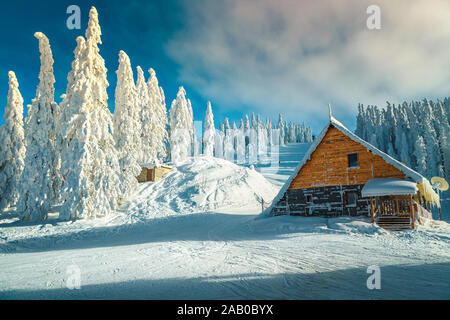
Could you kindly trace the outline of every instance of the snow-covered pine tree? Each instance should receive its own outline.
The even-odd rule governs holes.
[[[191,130],[191,123],[190,125],[191,118],[190,113],[185,95],[187,95],[183,87],[180,87],[178,91],[176,99],[172,102],[169,114],[170,140],[170,145],[171,161],[175,163],[179,163],[187,159],[191,154],[192,139]]]
[[[196,145],[195,146],[196,141],[195,134],[194,123],[193,110],[192,105],[190,99],[186,99],[188,112],[188,118],[187,120],[188,128],[190,135],[191,144],[190,149],[190,156],[191,156],[195,155]]]
[[[257,163],[258,159],[257,140],[257,132],[255,128],[250,128],[248,132],[249,132],[248,139],[248,146],[247,144],[248,152],[248,162],[249,164],[253,164]]]
[[[256,130],[257,136],[257,148],[258,158],[263,162],[267,161],[267,130],[266,130],[264,125],[261,121],[260,117],[258,114],[257,121],[257,126]]]
[[[233,143],[234,150],[236,151],[236,136],[238,132],[238,128],[237,127],[236,122],[233,121],[232,127]]]
[[[204,130],[203,137],[203,153],[205,156],[212,157],[214,156],[214,143],[215,135],[214,120],[211,105],[211,104],[208,100],[207,105],[207,107],[205,115]]]
[[[252,112],[251,119],[251,127],[252,129],[256,129],[258,125],[254,112]]]
[[[141,67],[137,66],[137,71],[136,90],[137,94],[136,99],[138,112],[140,113],[140,147],[138,151],[138,160],[140,164],[149,163],[155,161],[156,157],[157,157],[156,148],[154,148],[153,133],[153,124],[156,120],[152,107],[149,94],[148,86],[145,80],[144,73]]]
[[[120,168],[123,176],[123,180],[121,184],[122,192],[122,198],[127,198],[137,186],[137,181],[136,177],[139,175],[141,168],[138,162],[138,156],[142,150],[141,133],[142,125],[140,120],[141,114],[137,100],[137,92],[133,76],[130,60],[127,54],[122,49],[119,53],[119,66],[116,72],[117,76],[117,83],[115,91],[115,110],[113,116],[113,127],[114,136]],[[145,92],[147,91],[145,81],[144,83]]]
[[[427,171],[426,154],[426,147],[423,139],[420,135],[416,141],[415,140],[414,151],[414,155],[416,158],[416,168],[418,172],[420,172],[424,173]]]
[[[405,102],[404,104],[405,108],[405,112],[409,123],[409,128],[407,133],[406,131],[406,136],[408,143],[408,147],[409,153],[411,160],[411,168],[417,171],[418,166],[417,165],[417,160],[415,156],[415,144],[418,139],[420,135],[420,129],[419,122],[414,112],[412,107],[413,103],[409,104]]]
[[[225,135],[229,134],[229,130],[232,128],[230,126],[228,117],[225,117],[224,124],[224,129]]]
[[[235,137],[236,141],[236,160],[238,164],[244,164],[245,162],[246,157],[245,152],[246,148],[245,147],[245,138],[244,127],[244,123],[243,119],[240,119],[240,124],[238,129],[237,129]]]
[[[267,119],[266,125],[267,139],[267,146],[270,147],[273,145],[272,125],[270,119]]]
[[[450,125],[450,98],[446,97],[443,102],[444,109],[449,111],[445,112],[447,113],[447,120]]]
[[[375,146],[379,146],[382,151],[389,153],[389,148],[391,148],[391,152],[395,152],[394,151],[391,140],[391,132],[390,134],[391,129],[388,128],[389,124],[385,120],[384,113],[380,112],[377,106],[372,106],[371,110],[373,115],[371,123],[371,128],[369,138],[369,142]],[[392,153],[391,155],[395,157]]]
[[[438,139],[439,147],[441,158],[441,165],[443,170],[443,174],[442,176],[448,180],[450,179],[450,123],[446,120],[448,119],[442,101],[438,100],[435,106],[435,113],[436,125],[435,127],[438,135]],[[447,112],[449,115],[450,113],[448,110]]]
[[[426,154],[427,170],[425,175],[428,177],[431,177],[439,174],[438,170],[440,163],[440,156],[438,143],[435,130],[433,124],[434,117],[432,109],[430,102],[426,99],[424,99],[422,105],[423,123],[422,121],[423,127],[422,125],[423,130],[422,133],[424,140],[426,148]]]
[[[215,130],[214,145],[214,156],[217,158],[223,158],[224,156],[223,151],[223,147],[224,133],[220,130]]]
[[[168,124],[167,112],[166,107],[163,89],[159,86],[155,71],[151,67],[148,71],[150,75],[148,81],[148,87],[150,102],[152,107],[151,109],[154,115],[155,122],[154,120],[152,131],[154,146],[157,158],[160,162],[165,159],[166,155],[166,143],[168,140],[167,124]]]
[[[5,122],[2,126],[0,140],[2,144],[0,158],[0,211],[4,210],[15,205],[19,197],[18,190],[18,185],[20,177],[24,168],[24,163],[26,148],[24,137],[23,118],[23,99],[18,87],[20,87],[15,74],[12,70],[8,72],[9,80],[9,87],[7,99],[7,103],[4,110],[4,114]]]
[[[245,154],[246,162],[248,162],[249,150],[248,146],[250,142],[250,132],[251,128],[250,127],[250,123],[248,115],[245,115],[243,122],[243,130],[245,142]]]
[[[400,137],[397,137],[398,140],[402,142],[401,143],[399,150],[399,154],[400,160],[408,166],[411,166],[411,159],[408,146],[408,142],[406,136],[406,134],[403,130],[400,134]]]
[[[358,104],[358,113],[356,123],[356,129],[355,134],[367,141],[368,140],[367,136],[366,125],[365,126],[366,120],[366,116],[365,112],[364,107],[362,104]]]
[[[40,61],[41,63],[39,77],[39,83],[36,92],[36,97],[32,100],[32,104],[27,113],[25,130],[27,147],[24,165],[24,169],[21,176],[19,186],[19,199],[17,203],[17,211],[23,220],[30,221],[39,221],[46,220],[52,201],[56,199],[59,190],[55,189],[60,185],[58,153],[55,149],[56,137],[55,127],[58,113],[58,107],[54,100],[54,84],[55,80],[53,72],[53,64],[54,62],[49,42],[46,36],[42,32],[37,32],[33,35],[39,40]]]
[[[224,123],[225,134],[224,141],[224,159],[228,160],[229,161],[234,161],[234,155],[235,151],[233,145],[233,132],[231,128],[230,127],[228,118],[226,116]]]
[[[65,98],[61,106],[62,118],[68,121],[61,126],[61,134],[63,141],[61,158],[62,170],[65,179],[62,192],[64,202],[60,211],[60,219],[92,218],[111,214],[117,207],[119,198],[122,193],[121,186],[123,178],[120,168],[112,132],[112,115],[108,109],[106,89],[108,85],[104,61],[99,52],[98,44],[101,44],[101,31],[98,21],[97,11],[93,6],[89,13],[89,20],[86,32],[86,41],[77,38],[78,45],[72,71],[68,78],[69,81]]]
[[[279,141],[279,145],[283,145],[285,140],[285,132],[283,119],[281,114],[279,114],[279,118],[278,122],[277,127],[279,130],[279,137],[280,137]]]
[[[400,105],[397,109],[393,109],[396,115],[397,122],[397,126],[392,130],[395,134],[395,148],[397,151],[398,159],[410,167],[411,163],[410,153],[408,143],[406,136],[406,134],[409,125],[407,120],[406,115]]]
[[[295,143],[296,141],[296,137],[295,124],[291,122],[289,124],[289,142],[291,143]]]
[[[246,131],[250,129],[250,122],[248,116],[249,115],[245,115],[245,120],[243,121],[244,123],[244,130]]]
[[[307,129],[306,136],[306,142],[312,142],[313,140],[312,130],[309,126]]]

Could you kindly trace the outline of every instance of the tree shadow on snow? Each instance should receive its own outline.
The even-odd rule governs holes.
[[[65,287],[64,278],[58,279],[60,287],[37,289],[11,289],[0,291],[0,299],[153,299],[253,299],[397,299],[450,299],[450,283],[447,278],[450,271],[450,263],[440,263],[436,264],[410,265],[396,265],[384,266],[380,268],[381,289],[367,289],[367,280],[370,275],[365,266],[355,267],[350,269],[308,273],[249,273],[224,276],[217,276],[186,278],[148,279],[141,279],[115,283],[113,279],[108,283],[83,285],[83,277],[89,277],[81,271],[81,288],[71,290]],[[151,270],[142,270],[142,272],[151,275]]]
[[[25,252],[40,252],[58,250],[120,246],[156,242],[185,241],[232,241],[255,240],[271,240],[295,233],[335,233],[340,231],[329,227],[329,223],[326,218],[310,217],[296,217],[284,216],[256,219],[257,215],[241,215],[217,213],[200,213],[175,216],[171,216],[160,218],[154,218],[132,224],[125,224],[114,226],[101,226],[57,234],[43,235],[13,240],[0,243],[0,252],[8,253]]]

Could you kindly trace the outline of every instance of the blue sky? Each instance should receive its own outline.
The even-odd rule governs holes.
[[[396,103],[427,97],[433,99],[448,96],[450,89],[450,3],[444,0],[424,1],[420,0],[376,1],[381,9],[381,30],[369,30],[366,26],[366,8],[374,1],[344,0],[340,1],[262,0],[236,1],[202,0],[128,1],[15,1],[1,4],[0,26],[3,31],[0,55],[0,113],[3,114],[8,89],[7,70],[16,71],[25,105],[31,103],[38,82],[39,62],[38,41],[33,36],[34,32],[41,31],[48,36],[54,55],[56,102],[65,91],[77,35],[84,35],[88,19],[89,8],[93,5],[97,8],[103,35],[100,50],[108,68],[109,102],[112,110],[119,50],[124,50],[130,57],[135,74],[137,64],[145,71],[151,67],[155,69],[160,84],[165,91],[167,108],[175,97],[179,86],[183,85],[193,105],[195,120],[203,120],[207,100],[211,100],[216,123],[223,121],[225,116],[236,121],[245,114],[254,112],[276,120],[280,111],[286,119],[311,125],[316,135],[325,124],[328,115],[327,104],[332,103],[335,116],[351,129],[355,128],[355,117],[358,103],[384,105],[387,100]],[[81,7],[81,30],[69,30],[66,26],[66,8],[73,3]]]

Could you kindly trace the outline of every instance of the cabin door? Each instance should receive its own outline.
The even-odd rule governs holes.
[[[344,197],[344,205],[345,211],[344,209],[344,214],[348,215],[353,216],[357,215],[357,209],[358,193],[354,191],[348,191],[350,192],[345,192]]]

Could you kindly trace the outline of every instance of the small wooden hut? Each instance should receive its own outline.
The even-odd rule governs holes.
[[[155,182],[159,180],[171,171],[173,169],[169,166],[165,165],[156,165],[151,163],[149,164],[145,164],[141,165],[142,168],[140,173],[137,177],[137,179],[139,183],[143,182],[147,182],[150,181]]]
[[[431,218],[431,205],[440,206],[438,194],[434,191],[428,180],[415,171],[381,151],[351,132],[342,124],[332,117],[330,109],[330,120],[328,124],[314,141],[307,153],[290,178],[277,195],[268,211],[270,215],[335,216],[354,216],[363,215],[370,216],[373,222],[390,229],[414,228],[416,221],[423,217]]]

